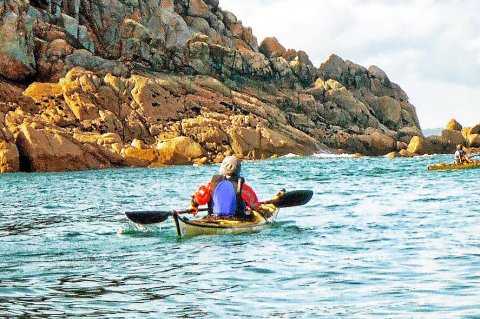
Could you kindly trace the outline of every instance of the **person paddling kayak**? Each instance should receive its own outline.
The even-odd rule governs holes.
[[[219,170],[220,175],[214,175],[209,183],[200,187],[192,197],[190,208],[195,216],[200,205],[208,205],[208,215],[223,218],[236,218],[244,220],[249,220],[253,219],[252,210],[259,211],[261,208],[256,194],[251,187],[246,184],[243,177],[241,177],[241,160],[233,156],[228,156],[223,161]]]
[[[457,149],[454,155],[454,158],[455,164],[469,163],[470,162],[470,158],[466,155],[466,153],[463,148],[463,145],[459,144],[458,146],[457,144]]]

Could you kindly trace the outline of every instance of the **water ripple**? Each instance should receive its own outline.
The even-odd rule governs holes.
[[[315,194],[309,205],[281,210],[278,222],[271,228],[254,235],[178,238],[171,220],[156,226],[138,227],[126,221],[123,212],[129,210],[161,209],[166,210],[184,208],[198,184],[206,182],[219,166],[176,167],[157,169],[129,169],[47,174],[0,174],[0,317],[160,318],[478,318],[480,287],[480,223],[479,188],[464,182],[478,180],[478,171],[429,172],[425,169],[428,164],[449,160],[444,156],[407,159],[311,157],[248,162],[243,166],[247,181],[256,189],[261,199],[267,199],[281,189],[313,189]]]

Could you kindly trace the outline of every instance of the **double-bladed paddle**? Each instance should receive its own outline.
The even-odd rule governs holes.
[[[295,191],[280,193],[275,198],[261,203],[266,204],[272,204],[279,208],[284,208],[304,205],[309,202],[313,195],[313,191],[309,190],[297,190]],[[181,211],[147,211],[125,212],[126,217],[135,223],[144,225],[160,223],[166,220],[175,213],[180,214],[185,214],[192,213],[193,209],[188,209]],[[198,211],[207,211],[207,208],[202,208]]]

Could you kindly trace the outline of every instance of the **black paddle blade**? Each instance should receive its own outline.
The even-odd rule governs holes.
[[[313,191],[309,190],[296,190],[294,191],[286,192],[285,194],[276,201],[273,201],[273,204],[279,208],[284,208],[304,205],[310,201],[313,195]]]
[[[125,214],[129,220],[133,221],[135,223],[145,225],[150,224],[154,224],[163,222],[168,219],[168,217],[172,215],[172,212],[160,211],[139,211],[137,212],[125,212]]]

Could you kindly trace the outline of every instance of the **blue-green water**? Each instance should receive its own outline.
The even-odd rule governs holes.
[[[244,170],[248,183],[256,189],[261,199],[268,199],[280,189],[314,189],[315,195],[307,206],[281,210],[276,225],[258,234],[177,239],[171,219],[151,231],[135,231],[124,218],[123,211],[130,210],[186,208],[189,196],[200,182],[208,181],[217,166],[113,170],[47,174],[0,174],[0,317],[167,318],[480,318],[480,170],[428,172],[425,165],[441,161],[450,161],[450,157],[437,156],[408,159],[362,158],[286,158],[270,161],[245,163]]]

